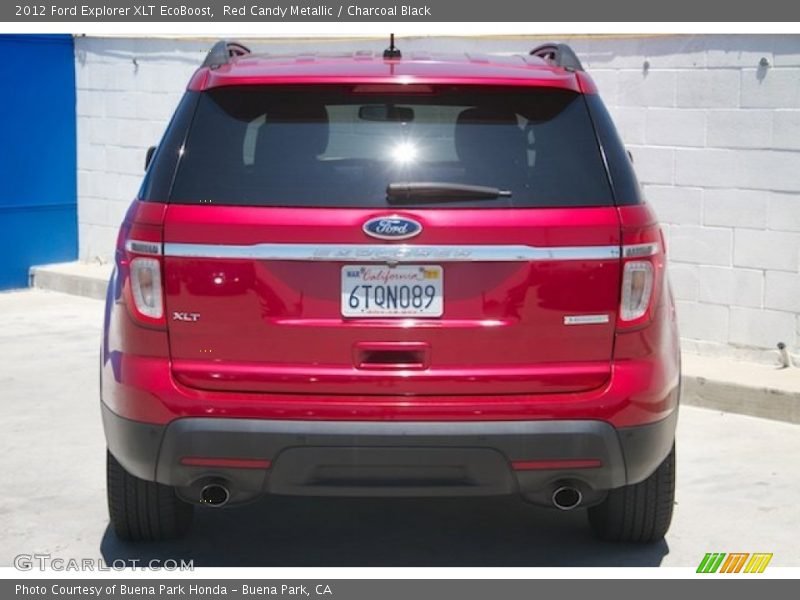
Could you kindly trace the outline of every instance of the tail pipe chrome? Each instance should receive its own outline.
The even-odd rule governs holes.
[[[558,509],[566,511],[571,510],[579,506],[583,498],[580,490],[575,487],[568,485],[562,485],[553,491],[551,499],[553,505]]]
[[[202,504],[214,507],[220,507],[225,505],[230,499],[230,492],[227,486],[224,482],[214,481],[205,485],[202,489],[200,495],[200,502]]]

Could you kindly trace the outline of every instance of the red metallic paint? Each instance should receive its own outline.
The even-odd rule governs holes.
[[[199,91],[223,86],[238,85],[371,84],[424,84],[552,87],[586,93],[597,93],[592,80],[586,73],[576,73],[542,64],[525,62],[521,57],[496,58],[489,61],[472,61],[465,55],[439,59],[404,61],[386,61],[379,57],[357,61],[351,58],[263,57],[241,58],[230,64],[211,69],[207,67],[199,68],[190,81],[187,89]]]
[[[656,421],[667,416],[677,403],[678,353],[674,307],[666,285],[661,285],[647,324],[631,331],[611,330],[614,353],[603,360],[576,360],[598,350],[592,327],[577,327],[586,338],[561,345],[554,324],[550,341],[561,359],[548,362],[544,353],[537,362],[513,365],[514,354],[507,355],[507,364],[479,368],[466,364],[435,372],[366,371],[344,366],[315,369],[310,362],[297,361],[294,365],[229,361],[227,365],[212,358],[169,355],[168,346],[176,336],[140,323],[127,308],[128,298],[124,293],[108,306],[109,323],[103,372],[103,399],[116,414],[139,421],[166,423],[181,416],[218,416],[284,419],[389,420],[504,420],[589,418],[608,421],[619,427]],[[410,212],[426,222],[426,243],[451,243],[457,231],[472,243],[508,242],[521,234],[533,245],[594,245],[621,242],[615,226],[618,212],[632,241],[642,241],[635,231],[653,225],[652,210],[645,206],[616,209],[547,209],[531,211],[428,210]],[[315,240],[352,242],[356,225],[375,211],[351,209],[251,209],[247,208],[169,206],[166,230],[173,241],[254,243],[262,241]],[[424,322],[410,329],[397,321],[357,322],[345,327],[337,312],[338,304],[329,297],[326,304],[334,314],[286,317],[268,323],[277,331],[288,324],[291,332],[313,331],[318,336],[352,336],[353,342],[397,340],[395,332],[412,331],[415,337],[451,345],[453,364],[477,333],[511,332],[519,320],[500,313],[497,327],[477,327],[476,315]],[[577,298],[594,294],[562,282],[552,310],[556,312]],[[296,340],[294,353],[321,356],[326,347],[309,336]],[[153,227],[154,205],[135,202],[128,217]],[[167,278],[167,304],[186,291],[189,282]],[[229,296],[216,296],[208,307],[221,306],[253,289],[244,286]],[[413,394],[415,385],[406,380],[415,373],[430,391]],[[238,306],[232,315],[245,321],[242,331],[255,328]],[[209,340],[225,331],[206,331],[196,335]],[[618,283],[612,292],[614,312],[619,301]],[[322,212],[327,223],[332,219],[342,227],[324,228]],[[469,382],[469,377],[483,378],[479,386]],[[576,390],[564,392],[568,382]],[[595,331],[606,332],[602,324]]]
[[[177,418],[192,416],[310,420],[473,421],[489,420],[496,421],[557,419],[589,419],[606,421],[618,427],[651,423],[665,418],[677,406],[677,361],[652,355],[649,359],[614,361],[610,382],[599,388],[583,392],[566,393],[468,396],[380,396],[315,394],[312,383],[305,394],[277,394],[213,391],[188,388],[177,382],[171,373],[169,360],[114,354],[103,365],[103,399],[112,411],[121,416],[138,421],[165,424]]]
[[[181,384],[202,389],[305,394],[311,384],[318,394],[404,394],[459,395],[545,393],[586,390],[601,386],[609,378],[616,312],[619,299],[619,259],[527,262],[523,263],[440,262],[444,271],[445,314],[439,319],[343,319],[340,307],[340,269],[348,262],[308,262],[167,258],[164,262],[167,312],[190,311],[202,315],[197,322],[168,322],[174,375]],[[362,232],[362,222],[388,211],[371,209],[295,209],[169,205],[164,218],[165,243],[246,244],[269,242],[318,243],[381,243]],[[609,208],[504,210],[422,209],[399,211],[424,225],[412,244],[516,244],[536,246],[603,246],[620,244],[617,209]],[[397,369],[393,372],[358,369],[351,358],[355,346],[364,343],[422,343],[430,346],[430,366],[424,370]],[[565,327],[564,316],[579,314],[608,314],[608,323]]]

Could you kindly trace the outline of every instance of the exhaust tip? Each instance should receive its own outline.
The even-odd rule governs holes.
[[[577,507],[582,502],[582,494],[577,488],[570,486],[560,486],[552,493],[552,503],[558,509],[567,511]]]
[[[230,498],[230,493],[228,489],[225,485],[218,483],[209,483],[202,488],[200,496],[200,502],[203,504],[216,507],[220,507],[226,504]]]

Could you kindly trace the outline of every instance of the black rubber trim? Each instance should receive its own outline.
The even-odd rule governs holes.
[[[366,496],[479,496],[512,494],[517,490],[517,484],[503,454],[492,448],[456,447],[425,447],[359,446],[350,447],[326,446],[292,447],[280,452],[271,471],[268,485],[270,493],[287,495]]]
[[[676,408],[669,417],[651,424],[617,429],[626,467],[626,481],[628,485],[639,483],[651,476],[669,454],[674,444],[677,424],[678,411]]]
[[[102,418],[106,437],[108,450],[125,470],[130,474],[144,480],[155,481],[159,451],[166,426],[156,425],[130,420],[120,416],[109,409],[105,404],[101,403]]]
[[[358,422],[271,420],[191,417],[178,419],[165,426],[141,423],[119,417],[103,404],[103,418],[109,450],[126,470],[140,478],[186,489],[206,478],[219,477],[227,480],[241,501],[264,492],[316,495],[480,495],[519,492],[527,495],[548,488],[555,480],[573,479],[595,490],[607,490],[638,482],[649,476],[666,457],[674,439],[677,411],[662,421],[648,425],[618,429],[605,422],[592,420],[565,420],[474,422]],[[560,459],[597,458],[603,467],[586,469],[512,471],[511,461]],[[272,469],[211,468],[181,465],[180,458],[189,456],[270,460]]]

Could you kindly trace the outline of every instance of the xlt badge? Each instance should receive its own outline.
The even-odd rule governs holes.
[[[188,312],[174,311],[171,318],[175,321],[194,322],[198,321],[200,317],[200,313]]]

